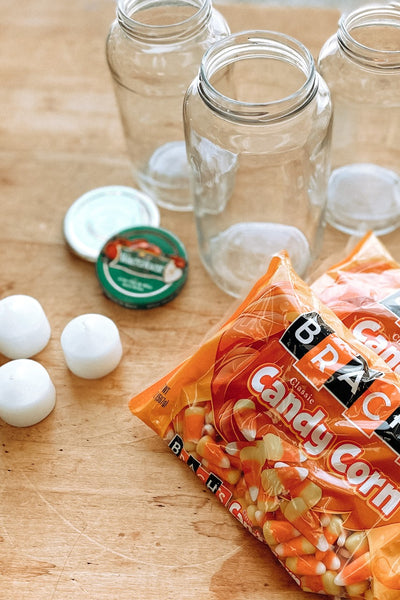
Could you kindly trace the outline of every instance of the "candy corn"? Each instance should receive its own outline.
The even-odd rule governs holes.
[[[354,560],[348,562],[345,566],[335,578],[334,582],[338,585],[347,586],[352,584],[361,582],[367,579],[371,576],[370,553],[366,552]]]
[[[286,519],[293,524],[295,528],[299,530],[308,540],[320,550],[324,551],[328,550],[329,545],[325,537],[317,515],[309,510],[307,505],[302,498],[298,497],[289,501],[285,507],[283,512]]]
[[[325,551],[316,550],[315,555],[317,559],[324,563],[327,569],[332,571],[336,571],[340,568],[341,564],[340,559],[333,549],[329,549]]]
[[[334,596],[339,596],[343,588],[334,583],[336,572],[327,570],[326,572],[321,575],[304,575],[301,579],[302,586],[305,591],[327,594]]]
[[[343,521],[341,517],[336,515],[326,515],[324,520],[321,519],[321,523],[324,527],[323,532],[329,544],[334,544],[343,533]]]
[[[365,532],[361,531],[359,532],[355,532],[347,537],[344,544],[345,548],[349,551],[351,556],[355,558],[363,554],[368,551],[369,547],[368,540]]]
[[[287,568],[295,574],[298,575],[321,575],[326,572],[326,568],[324,564],[312,556],[298,556],[296,557],[288,557],[285,562]]]
[[[200,406],[189,406],[184,412],[183,431],[183,435],[185,442],[192,442],[196,443],[200,440],[205,422],[205,411],[204,407]]]
[[[257,412],[255,409],[255,405],[253,401],[249,399],[241,399],[236,402],[233,408],[233,416],[240,431],[247,441],[255,441],[257,433]]]
[[[289,492],[293,488],[294,488],[306,478],[308,474],[308,470],[304,468],[285,465],[277,467],[277,464],[283,464],[278,462],[273,469],[264,469],[261,474],[261,482],[264,489],[272,495],[278,495]]]
[[[268,433],[263,438],[263,442],[264,442],[266,459],[270,461],[282,461],[290,463],[301,463],[305,461],[306,457],[304,453],[300,451],[298,447],[287,442],[277,435],[272,433]]]
[[[251,497],[254,502],[256,501],[260,490],[261,472],[265,459],[264,446],[262,442],[258,442],[255,446],[248,446],[243,448],[240,452],[240,459],[246,483],[247,483],[249,492]]]
[[[322,496],[322,492],[321,488],[314,483],[310,479],[306,479],[294,487],[290,489],[292,497],[297,498],[302,498],[307,506],[310,508],[316,505],[320,500]]]
[[[292,539],[297,536],[300,536],[300,532],[290,523],[287,521],[277,521],[267,521],[264,523],[263,530],[264,536],[267,542],[271,546],[275,546],[278,544],[286,542]]]
[[[201,437],[197,444],[196,449],[199,455],[204,458],[208,460],[215,465],[222,468],[230,468],[230,463],[229,458],[223,451],[220,445],[213,440],[210,436],[206,435]]]
[[[275,551],[279,557],[287,557],[303,555],[311,554],[315,554],[316,550],[315,546],[310,543],[304,536],[298,536],[288,541],[280,543],[276,546]]]
[[[232,485],[236,485],[241,477],[241,471],[237,469],[231,468],[222,468],[219,466],[212,463],[206,459],[203,458],[202,463],[206,469],[214,473],[224,481]]]

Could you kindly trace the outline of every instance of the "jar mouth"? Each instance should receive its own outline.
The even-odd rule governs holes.
[[[118,0],[117,9],[117,19],[122,29],[130,36],[146,42],[159,43],[173,42],[192,37],[209,21],[211,14],[211,0]],[[150,14],[152,10],[154,14],[157,9],[164,10],[164,20],[158,15],[157,19],[150,17],[148,21],[140,20],[144,13]]]
[[[212,109],[231,120],[247,122],[269,122],[283,119],[299,111],[314,98],[318,88],[314,60],[308,49],[296,39],[279,32],[263,30],[251,30],[236,34],[232,34],[215,43],[207,50],[202,59],[199,71],[199,92],[204,102],[208,104]],[[217,88],[213,81],[218,74],[228,70],[240,61],[254,61],[258,59],[265,59],[265,66],[274,62],[278,65],[285,63],[291,67],[301,75],[302,81],[291,91],[275,99],[266,98],[254,100],[236,98],[224,91]]]
[[[358,9],[340,18],[337,37],[339,45],[344,53],[354,60],[366,66],[389,69],[400,69],[400,6],[394,4],[390,5],[373,5]],[[384,28],[386,32],[385,39],[386,47],[375,47],[371,40],[364,39],[371,38],[375,28]],[[390,47],[388,32],[396,33],[395,47]],[[360,39],[362,33],[366,35]]]

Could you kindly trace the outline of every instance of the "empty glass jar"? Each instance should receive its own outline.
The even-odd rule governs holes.
[[[316,71],[311,53],[298,41],[281,33],[266,31],[249,31],[229,36],[213,45],[203,58],[198,75],[189,87],[184,103],[184,117],[187,149],[192,172],[194,207],[200,253],[203,263],[213,279],[223,290],[234,296],[241,295],[267,269],[271,255],[283,249],[287,250],[298,273],[303,276],[318,252],[323,229],[327,182],[329,174],[329,154],[331,105],[328,87]]]
[[[350,234],[373,230],[378,234],[387,233],[400,226],[400,2],[382,5],[367,5],[341,17],[337,33],[330,38],[322,48],[319,59],[319,69],[331,90],[333,109],[332,162],[333,172],[329,182],[327,220],[336,228]]]
[[[138,185],[162,207],[179,210],[190,210],[192,205],[188,180],[188,167],[184,140],[182,116],[182,105],[184,93],[196,73],[203,54],[212,43],[229,33],[229,29],[222,15],[213,8],[210,0],[118,0],[117,17],[112,25],[107,39],[106,50],[109,67],[113,78],[115,92],[126,139],[134,177]]]

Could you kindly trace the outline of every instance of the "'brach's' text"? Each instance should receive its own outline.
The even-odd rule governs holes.
[[[378,446],[384,442],[397,453],[392,456],[397,463],[399,442],[396,434],[397,418],[392,418],[399,413],[400,391],[395,384],[383,379],[383,373],[370,368],[363,357],[334,334],[318,313],[308,313],[299,316],[282,335],[280,342],[295,359],[294,366],[301,377],[316,390],[326,389],[338,402],[338,415],[345,417],[348,423],[369,439],[374,435]],[[321,456],[329,449],[329,462],[334,472],[345,478],[358,494],[385,518],[390,518],[400,505],[400,492],[394,482],[363,458],[363,449],[352,440],[340,438],[329,429],[327,422],[328,413],[321,406],[311,409],[306,405],[307,399],[298,394],[281,376],[281,371],[276,365],[269,363],[261,366],[251,374],[248,383],[249,391],[267,408],[272,408],[301,441],[304,451],[311,457]]]

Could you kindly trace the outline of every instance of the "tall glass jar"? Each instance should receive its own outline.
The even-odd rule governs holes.
[[[182,115],[183,96],[190,82],[196,73],[203,54],[212,43],[229,33],[229,28],[222,15],[213,8],[210,0],[118,0],[117,17],[111,27],[106,44],[106,52],[126,140],[134,178],[139,186],[161,206],[178,210],[190,210],[192,206],[188,180],[188,168],[184,141]]]
[[[336,228],[350,234],[373,230],[378,234],[387,233],[400,226],[400,2],[382,5],[367,5],[341,17],[337,32],[323,45],[318,62],[319,68],[331,91],[333,106],[332,165],[333,170],[329,185],[327,219]]]
[[[318,252],[323,229],[328,175],[331,108],[329,91],[324,81],[316,71],[311,54],[300,42],[281,33],[266,31],[249,31],[229,36],[213,45],[204,56],[197,76],[188,89],[184,103],[184,117],[187,149],[191,167],[195,217],[201,258],[211,277],[224,290],[235,297],[242,294],[267,268],[271,255],[283,249],[287,250],[298,273],[303,276]]]

